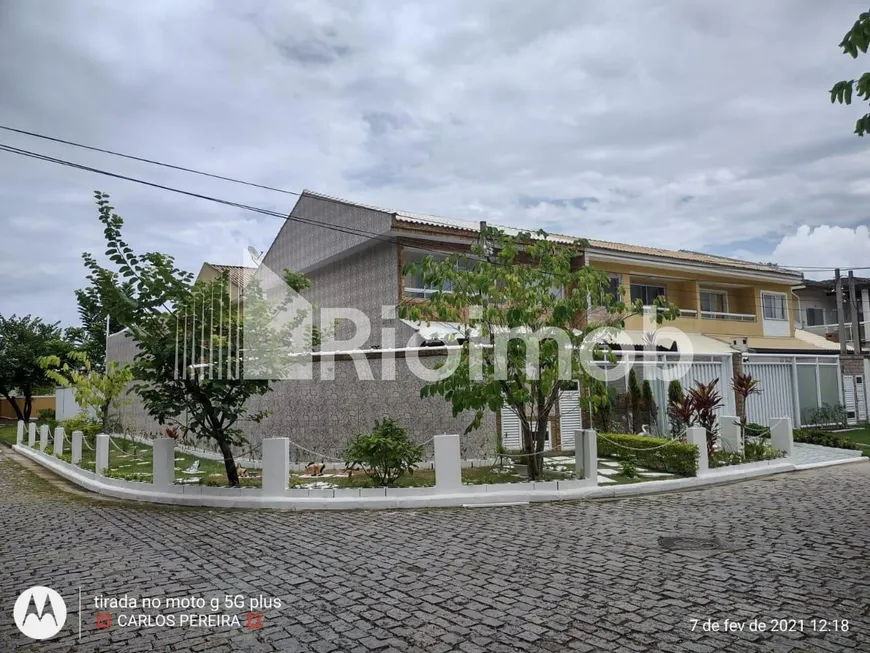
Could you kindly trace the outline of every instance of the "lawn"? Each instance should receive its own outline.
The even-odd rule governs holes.
[[[834,431],[834,433],[859,445],[861,448],[863,455],[870,456],[870,425],[865,425],[860,428],[850,430],[838,431]]]

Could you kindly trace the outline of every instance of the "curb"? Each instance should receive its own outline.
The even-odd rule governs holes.
[[[13,450],[74,484],[101,495],[135,502],[203,507],[302,510],[333,510],[462,507],[477,507],[574,500],[613,499],[703,488],[805,469],[857,462],[866,462],[868,458],[843,460],[797,465],[782,459],[749,464],[740,468],[719,468],[702,476],[613,486],[597,486],[574,480],[547,483],[538,488],[531,484],[500,484],[481,486],[464,486],[462,492],[435,494],[435,488],[421,488],[419,493],[411,493],[412,488],[401,488],[401,492],[390,496],[386,490],[383,494],[323,491],[288,489],[283,496],[263,496],[260,489],[222,488],[175,485],[156,489],[152,484],[97,476],[63,461],[21,445],[14,445]]]

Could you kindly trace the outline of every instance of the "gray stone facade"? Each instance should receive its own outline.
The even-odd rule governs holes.
[[[432,455],[431,437],[444,433],[463,433],[473,417],[469,412],[453,418],[450,404],[441,398],[420,398],[420,391],[424,382],[412,374],[404,358],[395,358],[395,380],[384,380],[382,372],[383,358],[375,352],[365,359],[370,367],[372,380],[361,380],[353,360],[342,356],[331,362],[317,361],[312,362],[312,380],[292,380],[275,382],[268,394],[250,399],[250,407],[253,412],[265,410],[270,414],[261,424],[250,422],[241,424],[256,455],[263,437],[288,437],[296,444],[291,449],[296,460],[304,462],[321,457],[302,450],[307,449],[329,457],[341,457],[347,443],[356,433],[369,432],[377,419],[390,415],[408,431],[417,443],[427,442],[427,457]],[[494,452],[497,430],[495,413],[488,413],[480,429],[462,436],[462,455],[467,458],[478,458]],[[161,426],[147,412],[136,394],[131,392],[131,401],[120,408],[120,422],[125,429],[146,437],[161,433]],[[118,334],[109,339],[109,360],[132,361],[136,349],[134,341],[125,334]],[[442,357],[421,355],[422,364],[431,368]],[[245,454],[249,448],[239,448],[236,453]]]

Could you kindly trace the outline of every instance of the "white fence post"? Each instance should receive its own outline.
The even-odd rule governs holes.
[[[434,437],[435,474],[436,488],[436,493],[447,494],[459,492],[462,487],[460,451],[460,435],[439,435]]]
[[[35,448],[36,444],[36,424],[33,422],[28,422],[28,446],[31,448]]]
[[[54,434],[53,449],[53,453],[55,457],[59,457],[63,454],[64,440],[64,427],[59,426],[55,428]]]
[[[44,424],[40,428],[40,450],[44,452],[47,449],[49,441],[49,429],[48,425]]]
[[[723,449],[729,452],[743,452],[743,444],[741,436],[740,424],[737,417],[728,415],[723,415],[719,417],[719,435]]]
[[[707,446],[706,429],[702,427],[691,427],[687,429],[687,442],[696,446],[699,452],[698,461],[698,466],[697,477],[707,473],[709,468],[708,463]]]
[[[780,418],[773,418],[770,420],[771,444],[775,449],[785,452],[787,458],[793,457],[793,436],[792,423],[790,417],[782,417]]]
[[[597,485],[598,472],[597,449],[597,432],[593,429],[582,429],[575,432],[575,475],[580,479],[593,481]]]
[[[176,440],[172,438],[158,438],[153,441],[152,464],[152,481],[153,485],[162,487],[174,485],[175,471],[174,457]]]
[[[96,446],[95,473],[98,475],[103,475],[105,470],[108,468],[109,456],[109,435],[100,433],[96,437]]]
[[[290,470],[289,455],[290,442],[288,438],[264,438],[262,442],[262,491],[264,496],[284,496],[288,487]]]
[[[19,445],[23,444],[24,434],[24,423],[22,420],[18,420],[17,424],[16,439],[16,443]]]
[[[77,465],[80,463],[82,456],[82,447],[83,431],[72,431],[72,448],[71,452],[72,458],[72,464]]]

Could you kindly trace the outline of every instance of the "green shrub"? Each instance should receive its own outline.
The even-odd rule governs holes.
[[[757,423],[747,423],[745,426],[745,437],[761,437],[768,438],[770,437],[769,428]]]
[[[699,452],[694,445],[660,438],[625,434],[599,434],[597,442],[599,456],[610,456],[620,458],[634,457],[639,465],[652,470],[688,476],[695,476],[697,472]]]
[[[737,451],[733,451],[717,450],[708,456],[708,465],[710,468],[714,468],[733,465],[737,465],[747,462],[743,454]]]
[[[621,460],[620,471],[622,476],[628,479],[632,479],[638,476],[636,460],[635,456],[629,456]]]
[[[52,433],[58,424],[56,417],[55,409],[42,409],[38,411],[37,424],[47,424]]]
[[[68,435],[77,430],[82,431],[85,436],[92,440],[97,434],[101,432],[101,424],[96,420],[91,418],[86,412],[82,411],[73,417],[63,421],[61,424]]]
[[[350,444],[345,454],[345,459],[349,467],[362,466],[373,479],[383,486],[392,485],[407,472],[412,472],[423,458],[424,446],[414,444],[410,439],[406,430],[395,423],[392,418],[384,418],[376,423],[372,434],[358,434]]]
[[[806,428],[800,428],[793,431],[794,441],[796,442],[820,445],[837,448],[861,450],[860,446],[846,438],[837,434],[818,429]]]
[[[759,461],[772,460],[783,456],[784,452],[773,448],[767,441],[746,441],[744,448],[744,456],[747,462],[754,462]]]

